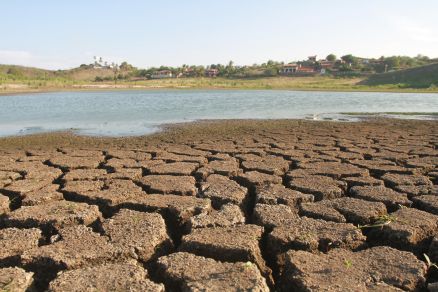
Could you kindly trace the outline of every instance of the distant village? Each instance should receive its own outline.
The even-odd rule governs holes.
[[[309,56],[307,60],[299,62],[284,64],[282,68],[279,70],[279,74],[284,75],[301,75],[305,76],[310,75],[322,74],[339,72],[341,70],[346,71],[344,67],[351,68],[350,72],[354,71],[353,62],[348,62],[348,60],[340,59],[336,60],[336,59],[329,60],[325,59],[320,59],[318,60],[316,55],[314,56]],[[360,62],[363,64],[369,64],[370,60],[361,58],[355,60],[356,63]],[[379,63],[382,61],[374,61]]]
[[[190,77],[198,77],[197,74],[194,69],[190,68],[185,68],[183,72],[179,72],[175,74],[170,70],[160,70],[152,72],[150,76],[151,79],[173,78]],[[204,70],[204,76],[207,77],[216,77],[220,74],[218,69],[211,69],[209,68]]]
[[[240,66],[231,61],[226,64],[194,65],[183,64],[177,67],[165,66],[145,68],[138,68],[127,62],[116,63],[108,61],[101,57],[94,57],[94,61],[87,64],[82,64],[78,67],[65,70],[49,70],[12,65],[0,65],[0,85],[20,82],[24,84],[41,87],[51,82],[57,86],[61,83],[66,84],[73,84],[77,82],[108,82],[115,83],[132,82],[136,85],[148,80],[167,80],[159,83],[167,83],[179,86],[185,82],[195,87],[200,83],[204,82],[210,86],[215,83],[230,86],[234,86],[246,79],[251,86],[259,87],[261,83],[266,88],[274,86],[278,83],[286,84],[301,81],[292,79],[315,77],[315,82],[324,82],[330,79],[339,79],[350,78],[356,80],[374,80],[368,84],[396,84],[400,88],[414,87],[421,88],[438,87],[436,69],[438,58],[432,58],[422,55],[418,55],[414,57],[404,56],[395,56],[375,58],[362,58],[350,54],[338,57],[332,53],[323,58],[314,55],[300,61],[280,62],[269,60],[261,64],[256,64]],[[270,86],[271,78],[274,85]],[[102,84],[93,84],[94,87]],[[254,81],[261,78],[260,82]],[[149,85],[156,84],[152,81]],[[212,81],[215,77],[218,81]],[[408,75],[413,77],[409,80]]]
[[[114,63],[105,62],[102,58],[95,57],[93,65],[81,65],[84,66],[91,66],[95,69],[110,69],[114,70],[114,77],[118,79],[128,79],[132,80],[139,79],[190,78],[200,77],[213,78],[217,77],[240,78],[248,78],[282,76],[299,77],[323,75],[344,76],[360,76],[399,70],[426,64],[433,61],[427,57],[420,55],[413,57],[398,56],[374,58],[363,58],[350,55],[346,55],[339,58],[332,54],[320,59],[317,55],[310,56],[305,60],[287,63],[277,62],[271,60],[265,63],[243,66],[236,66],[231,60],[227,65],[218,64],[214,64],[207,66],[182,65],[181,67],[170,67],[162,66],[158,68],[139,69],[125,62],[119,65]]]
[[[330,73],[346,72],[355,73],[353,62],[348,62],[348,60],[339,59],[337,60],[317,59],[316,55],[313,56],[309,56],[307,60],[299,62],[284,64],[278,70],[278,75],[301,76],[307,76],[322,75]],[[191,68],[184,68],[183,72],[179,72],[176,74],[170,70],[158,70],[153,72],[150,76],[151,79],[171,78],[192,77],[196,77],[195,69]],[[220,73],[219,69],[215,68],[206,68],[204,72],[204,77],[217,77]],[[358,61],[364,64],[368,64],[372,62],[375,64],[380,64],[383,62],[379,60],[370,61],[370,59],[360,58],[354,61]],[[236,70],[242,69],[242,67],[236,66]],[[345,66],[346,66],[352,70],[345,70]],[[385,70],[387,70],[386,66]]]

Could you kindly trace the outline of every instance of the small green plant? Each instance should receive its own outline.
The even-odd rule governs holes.
[[[436,263],[432,263],[428,255],[424,254],[423,253],[424,258],[425,258],[428,269],[432,268],[433,267],[437,269],[438,269],[438,265]]]
[[[376,218],[373,224],[362,225],[358,225],[358,226],[359,229],[368,228],[383,227],[382,228],[386,225],[388,225],[393,222],[395,222],[397,221],[397,217],[394,216],[389,214],[384,214],[386,215],[382,215]]]
[[[345,259],[344,262],[344,264],[348,270],[350,267],[352,267],[352,263],[353,264],[351,260]]]
[[[74,203],[70,203],[70,201],[67,205],[67,209],[70,211],[74,211],[76,209],[76,205]]]
[[[19,197],[17,196],[9,199],[10,203],[14,203],[18,201],[19,199]]]
[[[249,261],[248,261],[242,265],[247,269],[251,268],[253,265],[253,263]]]
[[[47,212],[48,215],[55,215],[59,214],[61,210],[59,209],[61,208],[55,208],[53,209],[49,209]]]
[[[140,223],[142,219],[140,216],[136,215],[132,217],[132,221],[136,224]]]

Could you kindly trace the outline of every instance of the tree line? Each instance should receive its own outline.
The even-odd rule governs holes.
[[[4,66],[0,70],[0,79],[6,80],[11,79],[40,79],[44,80],[54,78],[64,78],[68,79],[70,72],[77,70],[84,70],[93,68],[97,65],[104,69],[111,70],[112,73],[105,76],[101,76],[97,73],[96,81],[128,80],[137,78],[142,79],[150,78],[155,71],[169,70],[173,76],[188,77],[204,77],[206,70],[213,69],[217,69],[217,76],[228,78],[246,78],[269,77],[277,76],[284,65],[290,63],[296,63],[305,66],[313,66],[318,69],[322,60],[328,61],[334,64],[333,71],[358,74],[367,74],[380,73],[416,67],[433,63],[437,63],[438,59],[433,59],[422,55],[418,55],[414,57],[404,56],[394,56],[375,58],[366,58],[355,56],[351,54],[338,57],[332,53],[323,58],[314,62],[307,60],[299,60],[288,62],[287,63],[270,60],[261,64],[255,64],[243,66],[236,66],[232,60],[225,64],[211,64],[207,66],[199,65],[191,65],[185,64],[175,67],[167,66],[153,67],[145,69],[135,67],[127,62],[123,62],[119,65],[114,63],[105,62],[100,59],[90,64],[83,64],[78,68],[70,70],[61,70],[55,71],[39,70],[37,74],[32,74],[32,76],[27,76],[28,71],[18,66]]]
[[[167,66],[153,67],[145,69],[140,69],[126,63],[122,63],[120,75],[121,78],[129,78],[134,77],[147,78],[157,71],[170,70],[173,76],[198,77],[205,77],[205,71],[211,69],[218,69],[218,77],[239,78],[264,77],[277,76],[281,68],[288,63],[269,60],[265,63],[242,66],[236,66],[232,60],[226,64],[212,64],[207,66],[199,65],[190,65],[184,64],[181,66],[175,67]],[[426,56],[420,55],[414,57],[404,56],[394,56],[375,58],[366,58],[355,56],[350,54],[342,56],[339,59],[335,54],[330,54],[322,59],[333,63],[337,71],[345,72],[372,73],[380,73],[426,65],[432,63],[438,62],[438,59],[432,59]],[[314,66],[318,69],[320,60],[312,63],[307,60],[287,62],[289,63],[295,63],[307,66]]]

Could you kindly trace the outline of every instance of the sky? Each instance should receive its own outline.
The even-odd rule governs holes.
[[[127,62],[141,68],[164,65],[177,66],[184,64],[206,65],[233,61],[238,65],[248,65],[273,60],[287,62],[304,59],[311,54],[323,58],[331,53],[340,56],[350,53],[361,57],[375,57],[395,55],[415,56],[420,54],[438,58],[438,0],[226,0],[116,0],[12,0],[0,0],[0,23],[3,28],[0,38],[0,63],[24,65],[50,69],[66,69],[93,62],[93,56],[100,56],[109,62]]]

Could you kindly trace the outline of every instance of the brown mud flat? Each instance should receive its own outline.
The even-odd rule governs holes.
[[[122,138],[87,137],[64,133],[9,137],[0,139],[0,291],[82,291],[86,290],[179,291],[383,291],[423,290],[438,286],[438,269],[427,260],[438,263],[438,122],[378,119],[355,123],[319,122],[297,120],[245,120],[207,121],[166,127],[165,131],[149,136]]]

